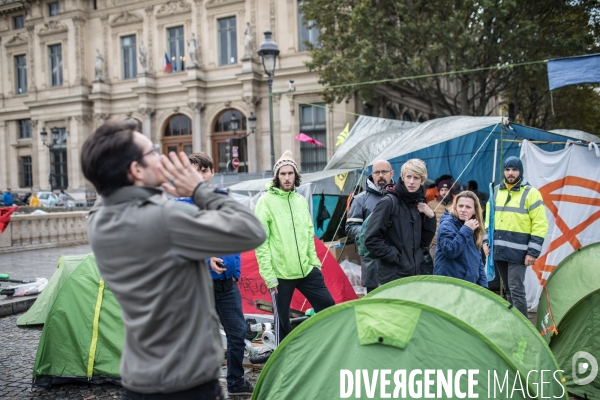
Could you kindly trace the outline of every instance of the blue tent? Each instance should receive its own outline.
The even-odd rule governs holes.
[[[491,182],[493,165],[495,140],[498,139],[498,155],[496,175],[497,182],[502,175],[502,161],[511,156],[520,157],[520,141],[525,140],[539,142],[535,144],[544,150],[552,152],[564,149],[566,140],[583,140],[576,137],[569,137],[513,123],[508,125],[498,124],[466,134],[438,144],[399,156],[390,160],[396,176],[399,176],[401,166],[408,160],[412,158],[419,158],[427,164],[428,176],[432,180],[444,174],[450,174],[456,180],[463,171],[460,181],[465,184],[470,180],[477,181],[482,191],[486,191],[486,186]],[[536,171],[523,171],[526,179],[528,174]],[[595,141],[600,141],[597,137]],[[473,157],[477,152],[477,156]]]
[[[600,142],[600,138],[581,131],[565,130],[550,132],[512,123],[505,125],[501,117],[484,117],[454,116],[435,119],[421,123],[416,123],[371,117],[360,116],[353,126],[347,139],[336,151],[323,171],[303,175],[303,183],[313,182],[347,172],[366,169],[364,176],[370,175],[370,166],[375,162],[382,159],[390,161],[398,178],[401,165],[410,158],[420,158],[426,162],[429,176],[432,180],[443,174],[451,174],[456,180],[465,167],[467,168],[459,181],[477,180],[481,191],[491,181],[495,139],[498,139],[498,164],[500,169],[501,161],[511,155],[520,156],[520,140],[525,139],[533,141],[544,150],[555,151],[565,147],[566,140],[589,142]],[[232,186],[230,190],[262,190],[267,180],[244,181]],[[542,144],[538,142],[558,142],[558,144]],[[533,171],[525,171],[526,178]],[[513,139],[517,142],[506,142]]]

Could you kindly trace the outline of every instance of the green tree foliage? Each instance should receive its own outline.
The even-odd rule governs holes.
[[[594,12],[600,9],[600,0],[311,0],[303,3],[304,18],[322,29],[319,44],[311,48],[312,59],[306,64],[310,69],[318,71],[320,83],[328,87],[323,94],[327,101],[344,101],[357,93],[366,101],[376,97],[377,84],[358,85],[353,83],[374,81],[466,70],[475,70],[471,72],[426,78],[396,81],[384,84],[394,88],[402,87],[403,91],[427,101],[436,115],[485,115],[489,99],[505,96],[506,101],[516,103],[520,118],[524,118],[524,108],[536,104],[534,112],[543,114],[549,105],[548,85],[545,63],[510,69],[507,65],[599,51],[595,33],[598,22]],[[550,123],[551,118],[544,115],[527,120]],[[492,69],[476,70],[485,67],[498,67]]]

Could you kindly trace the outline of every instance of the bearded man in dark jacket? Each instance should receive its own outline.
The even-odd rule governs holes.
[[[386,186],[394,183],[393,178],[394,172],[389,162],[385,160],[378,160],[373,165],[373,171],[367,180],[365,191],[353,197],[345,228],[348,235],[352,237],[358,236],[361,231],[363,223],[372,212],[376,205],[386,193]],[[361,256],[361,285],[366,288],[368,293],[379,286],[378,279],[379,260]]]
[[[400,278],[418,275],[420,271],[420,265],[423,259],[423,251],[428,248],[435,234],[436,228],[436,221],[435,214],[425,202],[425,190],[423,185],[427,177],[427,170],[424,162],[418,159],[410,159],[401,167],[401,179],[394,185],[386,186],[387,194],[374,208],[365,234],[365,244],[373,257],[380,260],[378,279],[381,285]],[[398,208],[393,212],[394,206]]]

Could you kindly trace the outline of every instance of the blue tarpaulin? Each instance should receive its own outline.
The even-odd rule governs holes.
[[[460,182],[466,184],[470,179],[478,182],[480,190],[485,190],[492,178],[492,173],[494,154],[494,140],[498,139],[499,156],[496,177],[503,177],[500,162],[500,156],[503,160],[511,156],[520,157],[520,143],[514,142],[504,142],[502,155],[500,151],[501,125],[496,125],[431,146],[390,160],[396,177],[400,176],[400,168],[408,159],[419,158],[427,164],[428,178],[434,180],[442,174],[451,174],[455,180],[467,165],[481,144],[485,141],[484,145],[460,178]],[[531,141],[560,142],[562,144],[546,144],[536,143],[536,145],[547,151],[556,151],[565,148],[566,137],[541,130],[517,124],[511,123],[504,131],[504,140],[518,140],[527,139]],[[526,179],[528,173],[534,173],[538,171],[523,171]]]
[[[565,58],[549,60],[547,65],[550,91],[565,86],[586,83],[600,83],[600,54],[589,55]]]

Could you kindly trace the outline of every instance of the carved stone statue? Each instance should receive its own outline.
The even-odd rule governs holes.
[[[252,58],[253,52],[253,34],[252,29],[249,22],[247,22],[247,26],[245,32],[244,31],[245,37],[245,52],[244,59],[248,59]]]
[[[189,68],[197,68],[199,64],[198,63],[198,58],[197,54],[198,46],[198,42],[196,38],[194,33],[192,33],[192,36],[190,40],[189,38],[188,45],[188,50],[190,58],[190,63],[188,67]]]
[[[104,59],[102,55],[99,51],[100,50],[96,49],[95,66],[95,77],[94,81],[103,81],[102,72],[103,74],[103,65]]]
[[[147,50],[145,46],[144,45],[143,41],[140,42],[139,53],[139,61],[142,68],[142,73],[146,73],[147,71]]]

